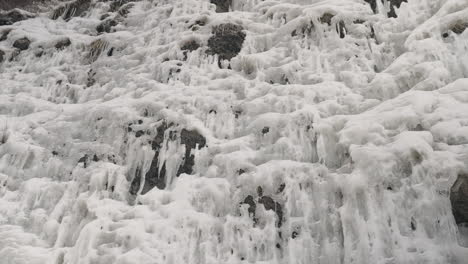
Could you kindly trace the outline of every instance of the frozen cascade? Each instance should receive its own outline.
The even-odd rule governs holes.
[[[468,29],[468,0],[46,0],[0,0],[0,61],[0,264],[217,264],[222,263],[335,264],[466,264],[468,257]]]

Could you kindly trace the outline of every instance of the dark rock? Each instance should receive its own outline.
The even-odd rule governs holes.
[[[188,41],[181,46],[181,50],[189,51],[193,51],[198,49],[200,46],[200,45],[197,41],[193,40],[189,40],[191,41]]]
[[[96,31],[99,33],[105,33],[103,32],[110,33],[112,28],[118,24],[116,20],[112,19],[107,19],[102,22],[96,27]]]
[[[101,15],[100,19],[101,21],[106,19],[106,18],[110,17],[110,14],[108,13]]]
[[[57,19],[61,17],[66,21],[70,20],[73,17],[78,17],[84,15],[85,12],[88,11],[91,6],[92,1],[90,0],[77,0],[70,2],[63,5],[54,10],[52,15],[52,19]]]
[[[326,23],[327,24],[330,26],[331,25],[331,21],[334,16],[335,15],[328,13],[326,13],[322,15],[323,16],[319,18],[319,21],[324,24]]]
[[[278,187],[277,193],[279,193],[283,192],[286,186],[285,182],[284,184],[283,182],[281,185],[280,183],[279,189]]]
[[[86,154],[78,160],[78,163],[82,163],[84,164],[84,168],[86,168],[88,164],[88,155]]]
[[[10,62],[15,60],[21,52],[21,50],[17,49],[15,49],[10,55],[9,62],[10,60]]]
[[[52,150],[52,155],[55,156],[59,155],[58,154],[58,152],[54,150],[53,152]]]
[[[90,87],[94,85],[96,82],[96,81],[94,77],[95,77],[97,73],[92,69],[90,69],[87,74],[88,75],[87,78],[86,87]]]
[[[194,130],[190,131],[190,130],[183,129],[181,132],[181,144],[185,145],[185,150],[186,148],[185,154],[184,161],[182,165],[178,170],[177,175],[178,176],[183,173],[190,174],[192,173],[192,168],[194,164],[194,155],[190,151],[198,146],[198,150],[202,148],[206,145],[206,140],[198,131]]]
[[[257,189],[257,195],[260,197],[264,196],[263,195],[263,190],[261,186],[258,186]]]
[[[214,27],[212,31],[214,35],[208,40],[209,54],[218,54],[220,60],[229,60],[237,55],[241,51],[244,40],[246,35],[242,32],[243,28],[239,25],[234,24],[230,23],[226,23]]]
[[[390,11],[386,14],[390,17],[396,18],[397,17],[396,12],[396,8],[400,8],[400,7],[403,2],[407,2],[407,0],[390,0]]]
[[[0,41],[3,41],[7,39],[9,34],[12,30],[13,29],[8,29],[4,30],[1,34],[0,39]]]
[[[20,50],[27,50],[29,47],[31,42],[28,38],[24,37],[20,39],[18,39],[13,43],[13,47],[14,47]]]
[[[272,210],[275,212],[276,212],[278,219],[277,226],[280,227],[281,227],[283,218],[283,214],[282,207],[279,203],[275,202],[271,197],[267,196],[264,196],[259,199],[259,204],[263,204],[266,210]]]
[[[87,59],[89,63],[91,63],[97,60],[102,53],[102,52],[108,48],[109,44],[107,41],[102,39],[100,39],[93,41],[89,46],[89,51],[87,55]]]
[[[4,60],[5,52],[1,50],[0,51],[0,62],[1,64]]]
[[[99,160],[99,159],[95,153],[93,156],[93,160],[94,162],[98,162]]]
[[[218,13],[229,12],[229,9],[232,4],[232,0],[210,0],[211,3],[216,5],[216,12]]]
[[[125,18],[130,13],[130,9],[134,7],[134,4],[132,3],[128,3],[130,4],[127,4],[123,6],[118,10],[118,14],[121,16]]]
[[[135,174],[130,186],[129,193],[132,195],[136,195],[138,192],[140,188],[141,182],[141,170],[139,166],[136,170]]]
[[[468,22],[464,22],[460,21],[454,25],[451,29],[451,31],[457,34],[461,34],[466,30],[464,29],[468,28]]]
[[[112,49],[111,47],[107,53],[107,56],[110,56],[108,57],[113,56],[114,48],[113,46]]]
[[[340,37],[340,38],[344,38],[346,35],[346,30],[345,23],[342,21],[341,21],[336,25],[336,29]]]
[[[157,128],[157,132],[156,136],[152,142],[151,141],[152,148],[155,152],[154,156],[149,169],[145,176],[145,182],[141,194],[144,194],[156,186],[159,189],[163,189],[166,187],[165,176],[166,178],[165,163],[164,163],[160,170],[159,165],[159,156],[162,145],[164,141],[164,133],[170,126],[165,122]],[[137,169],[129,191],[132,195],[136,195],[140,189],[141,181],[142,174],[141,169]]]
[[[17,22],[35,17],[31,14],[26,12],[19,9],[14,9],[6,12],[0,10],[0,26],[7,25],[11,25]]]
[[[369,4],[371,8],[374,13],[377,13],[377,3],[376,1],[378,0],[363,0],[368,3],[369,3]]]
[[[59,50],[65,49],[67,47],[71,45],[71,41],[68,37],[60,40],[55,44],[55,48]]]
[[[293,231],[291,235],[291,237],[294,239],[295,238],[300,234],[296,231]]]
[[[450,193],[450,199],[452,207],[452,212],[454,217],[457,224],[466,223],[468,224],[468,175],[464,174],[459,175],[457,179],[451,188]]]
[[[413,231],[415,231],[417,228],[416,220],[412,217],[410,222],[410,226]]]
[[[110,11],[113,12],[117,11],[123,7],[123,6],[128,4],[132,2],[134,2],[137,0],[113,0],[110,5]]]
[[[261,132],[263,133],[261,134],[267,134],[269,131],[270,130],[269,127],[264,127]]]
[[[139,131],[136,131],[135,136],[136,137],[138,138],[145,134],[145,132],[141,130],[137,130]]]
[[[245,204],[249,205],[248,212],[251,217],[255,218],[256,204],[253,197],[254,196],[248,195],[240,205]]]
[[[145,181],[141,193],[144,194],[156,186],[159,189],[164,189],[166,186],[166,174],[165,163],[159,168],[159,157],[165,137],[165,131],[173,125],[165,122],[158,127],[156,136],[152,142],[151,141],[152,148],[155,152],[154,156],[149,169],[145,176]],[[192,149],[196,148],[200,149],[206,145],[206,139],[196,131],[182,129],[179,135],[176,131],[169,131],[168,136],[168,140],[176,140],[178,136],[180,136],[181,144],[185,145],[185,153],[183,163],[178,169],[177,176],[183,173],[191,174],[193,170],[194,160],[194,155],[190,153]],[[141,182],[141,171],[136,174],[131,184],[130,193],[135,195],[139,190]]]

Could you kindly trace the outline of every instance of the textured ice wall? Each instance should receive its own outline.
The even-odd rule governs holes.
[[[0,264],[194,263],[386,263],[466,263],[468,241],[462,226],[457,227],[450,203],[450,189],[457,177],[468,173],[468,32],[466,28],[468,5],[466,0],[408,0],[395,9],[388,1],[375,1],[375,10],[364,0],[250,0],[214,1],[218,7],[206,0],[102,1],[77,0],[33,18],[1,26],[0,105]],[[31,42],[27,45],[20,40],[25,37]],[[392,9],[397,17],[387,17]]]

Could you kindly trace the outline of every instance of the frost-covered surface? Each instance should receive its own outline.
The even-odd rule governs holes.
[[[386,263],[466,263],[468,238],[455,223],[449,197],[450,189],[458,175],[468,174],[468,29],[458,34],[449,30],[468,19],[468,0],[409,0],[396,10],[398,18],[387,18],[388,4],[377,1],[377,14],[362,0],[233,0],[230,12],[216,13],[216,7],[205,0],[154,0],[134,2],[125,15],[109,14],[116,22],[108,33],[96,34],[101,16],[109,10],[111,2],[92,2],[91,8],[80,17],[52,20],[50,12],[1,28],[1,32],[12,29],[0,46],[4,54],[0,74],[0,264],[77,264],[282,263]],[[242,26],[245,37],[240,53],[229,61],[221,61],[208,50],[208,41],[215,26],[228,22]],[[171,129],[163,130],[157,165],[159,170],[165,162],[165,189],[154,188],[142,195],[145,176],[151,167],[155,152],[153,145],[159,126],[172,122]],[[186,149],[178,136],[181,130],[195,131],[206,139],[206,143],[191,150],[195,156],[192,174],[183,173],[177,177]],[[24,37],[32,41],[27,49],[18,53],[13,47],[15,41]],[[129,190],[138,174],[142,181],[133,195]],[[55,48],[56,43],[70,38],[71,45]]]

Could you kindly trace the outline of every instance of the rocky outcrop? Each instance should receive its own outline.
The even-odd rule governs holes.
[[[118,24],[116,20],[114,19],[108,18],[102,22],[96,27],[96,31],[99,33],[110,33],[112,29],[112,27],[116,26]]]
[[[172,125],[165,122],[157,128],[157,133],[151,144],[155,153],[149,169],[145,175],[145,180],[141,191],[141,195],[146,193],[155,187],[159,189],[164,189],[166,186],[166,166],[165,161],[161,166],[160,157],[160,153],[163,147],[163,143],[165,139],[166,130],[170,129]],[[167,140],[174,141],[180,138],[180,143],[185,146],[185,153],[183,157],[183,161],[179,168],[178,167],[176,177],[184,173],[192,175],[195,155],[191,151],[196,148],[200,149],[206,146],[206,140],[197,130],[191,130],[183,129],[179,132],[173,130],[169,131]],[[131,184],[129,192],[133,195],[137,194],[141,185],[142,173],[140,169],[138,169]]]
[[[74,17],[78,17],[84,15],[85,12],[88,11],[91,6],[91,0],[77,0],[70,2],[59,7],[53,11],[52,18],[53,19],[63,18],[66,22],[67,21]]]
[[[468,224],[468,175],[459,175],[457,179],[451,188],[450,195],[450,199],[452,207],[452,212],[454,217],[457,224],[461,224],[463,223]]]
[[[400,8],[400,7],[403,2],[407,2],[407,0],[390,0],[390,11],[386,14],[390,17],[392,17],[396,18],[397,17],[395,9]]]
[[[31,18],[35,16],[32,14],[19,9],[14,9],[6,12],[0,10],[0,26],[7,25],[11,25],[17,22]]]
[[[235,24],[230,23],[226,23],[214,27],[212,31],[213,35],[208,41],[208,48],[209,46],[208,54],[217,54],[221,60],[229,60],[237,55],[241,51],[243,43],[245,39],[245,33],[241,30],[243,30],[242,26]]]
[[[19,39],[18,39],[13,43],[13,47],[18,49],[21,50],[27,50],[29,47],[31,42],[28,38],[24,37]]]

